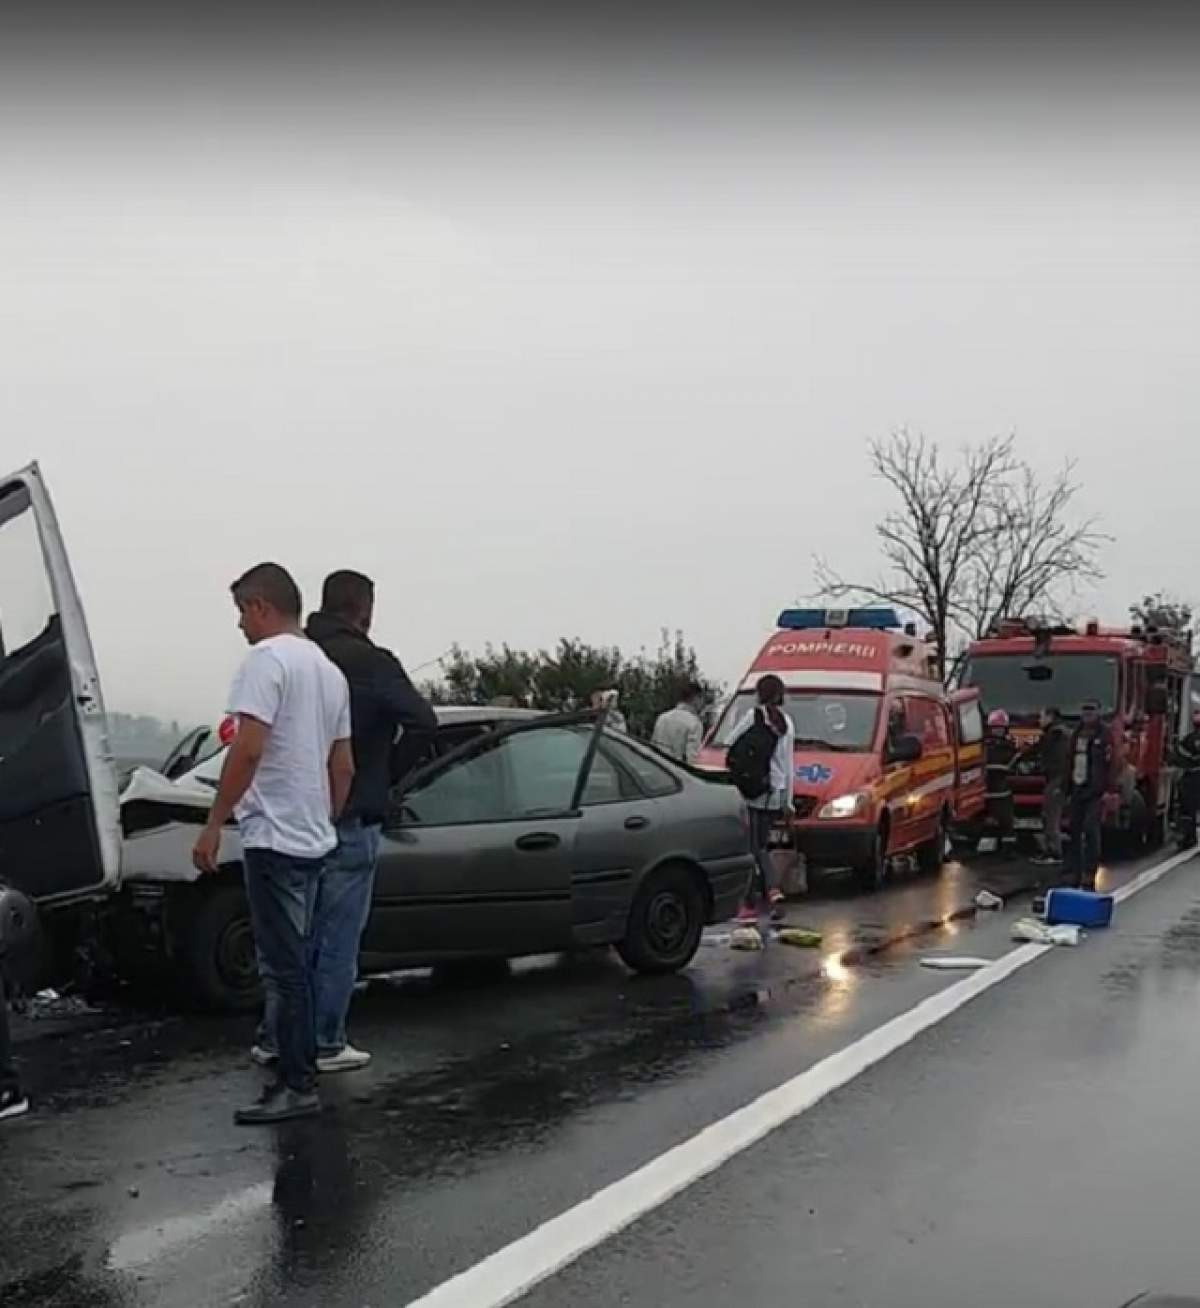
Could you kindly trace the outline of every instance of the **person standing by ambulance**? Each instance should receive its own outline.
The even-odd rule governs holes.
[[[756,898],[776,916],[783,893],[774,885],[770,857],[770,836],[778,821],[790,821],[794,814],[793,783],[795,728],[790,716],[784,711],[785,690],[782,680],[775,674],[765,674],[756,682],[756,705],[743,716],[730,735],[726,762],[731,776],[746,800],[750,823],[751,846],[757,870],[736,920],[745,926],[757,924]]]
[[[1070,739],[1068,788],[1069,808],[1069,845],[1067,870],[1073,885],[1094,891],[1101,851],[1101,824],[1103,799],[1112,778],[1114,751],[1110,732],[1101,718],[1098,701],[1090,700],[1081,705],[1081,721]]]
[[[704,738],[700,711],[704,698],[703,688],[695,680],[687,682],[682,688],[676,706],[660,714],[655,722],[651,742],[655,748],[685,764],[693,764],[699,752]]]

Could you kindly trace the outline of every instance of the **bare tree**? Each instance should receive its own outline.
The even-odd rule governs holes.
[[[1081,581],[1099,578],[1096,556],[1105,538],[1092,519],[1074,523],[1070,513],[1078,489],[1070,463],[1045,485],[1016,454],[1013,437],[994,438],[963,450],[957,459],[946,459],[937,444],[903,430],[869,446],[874,472],[894,490],[901,504],[876,526],[885,563],[884,575],[874,583],[847,580],[821,559],[815,560],[819,592],[832,599],[866,598],[897,604],[916,613],[927,625],[938,648],[939,670],[944,678],[965,642],[986,632],[995,621],[1006,615],[1058,610],[1063,594]]]
[[[1132,620],[1146,627],[1152,626],[1167,631],[1185,632],[1191,629],[1194,613],[1192,604],[1168,592],[1159,591],[1147,595],[1138,603],[1130,606],[1129,612]]]

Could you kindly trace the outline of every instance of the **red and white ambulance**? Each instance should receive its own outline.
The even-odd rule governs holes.
[[[983,720],[978,691],[948,692],[937,676],[935,651],[889,609],[868,608],[847,610],[789,609],[780,614],[777,631],[764,643],[706,741],[697,765],[724,770],[728,740],[739,720],[754,707],[758,679],[772,672],[785,686],[785,709],[796,727],[793,839],[811,867],[851,867],[871,889],[881,885],[895,856],[914,852],[922,869],[933,871],[941,866],[949,830],[977,818],[984,806]]]

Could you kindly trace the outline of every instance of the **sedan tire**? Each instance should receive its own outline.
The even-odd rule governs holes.
[[[688,868],[676,865],[657,869],[644,879],[635,896],[629,917],[626,936],[616,946],[619,955],[628,966],[642,974],[664,974],[678,971],[690,962],[698,949],[707,914],[704,894],[696,878]]]
[[[249,908],[244,889],[239,883],[199,887],[200,904],[189,906],[192,915],[183,930],[182,960],[193,997],[204,1007],[225,1011],[246,1011],[254,1009],[263,1001]]]

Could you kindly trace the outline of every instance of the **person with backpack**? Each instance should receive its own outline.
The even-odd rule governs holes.
[[[793,779],[795,730],[793,722],[783,708],[785,696],[783,681],[774,674],[766,674],[757,681],[755,706],[739,721],[729,738],[726,766],[731,778],[745,799],[749,813],[751,845],[757,870],[748,887],[747,898],[736,920],[747,925],[757,923],[756,897],[778,917],[783,893],[773,886],[769,850],[771,831],[780,819],[790,821],[793,814]]]

